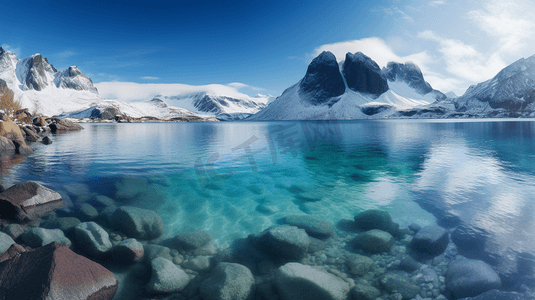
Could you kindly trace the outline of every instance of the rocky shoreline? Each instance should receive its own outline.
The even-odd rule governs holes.
[[[496,272],[483,261],[465,258],[459,255],[447,229],[434,225],[421,228],[415,224],[401,229],[385,210],[370,210],[359,213],[353,220],[341,220],[336,226],[316,216],[294,215],[283,218],[279,224],[234,242],[230,247],[222,249],[214,246],[211,233],[204,231],[182,232],[170,237],[165,234],[165,227],[160,216],[154,211],[131,206],[122,206],[108,196],[93,194],[71,199],[32,181],[17,184],[0,193],[0,300],[15,296],[19,299],[79,299],[202,299],[309,300],[314,299],[363,300],[535,299],[535,295],[524,285],[517,291],[500,291],[502,281]]]

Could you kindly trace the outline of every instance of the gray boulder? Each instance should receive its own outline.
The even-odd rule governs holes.
[[[354,248],[360,249],[366,252],[373,253],[379,253],[383,252],[388,251],[393,244],[394,240],[393,236],[387,232],[378,229],[374,229],[361,233],[354,238],[351,242]]]
[[[68,238],[66,238],[62,230],[58,229],[48,229],[37,227],[38,228],[33,228],[28,231],[21,236],[22,241],[27,245],[34,248],[44,246],[53,242],[57,242],[58,244],[70,247],[72,243]]]
[[[275,285],[282,300],[334,300],[347,299],[349,292],[349,284],[340,278],[325,271],[319,270],[313,267],[297,263],[287,263],[279,268],[275,276]]]
[[[368,285],[360,284],[356,284],[351,290],[351,294],[353,297],[353,299],[364,300],[376,300],[381,294],[381,292],[376,288],[372,286]]]
[[[210,267],[210,260],[205,256],[197,256],[195,257],[190,259],[182,264],[183,268],[192,270],[197,271],[202,271],[200,272],[207,271]]]
[[[522,294],[515,292],[509,292],[493,289],[475,297],[470,297],[459,299],[460,300],[534,300],[535,296]]]
[[[120,242],[113,247],[112,254],[114,262],[124,264],[130,264],[135,263],[139,261],[143,258],[144,254],[144,249],[143,245],[135,239],[131,238],[130,239],[126,239]]]
[[[73,217],[63,217],[61,218],[57,218],[40,223],[42,227],[52,229],[61,229],[64,233],[69,234],[73,231],[76,226],[82,222],[77,218]]]
[[[11,245],[15,244],[14,240],[8,235],[2,232],[0,232],[0,255],[7,251],[11,246]]]
[[[154,259],[160,257],[170,260],[174,259],[173,258],[170,253],[170,249],[168,247],[157,245],[151,244],[148,244],[144,245],[144,257],[143,261],[148,264],[149,263]]]
[[[349,257],[346,264],[349,269],[350,273],[354,275],[361,276],[369,272],[371,267],[373,266],[374,262],[372,259],[366,256],[360,255],[356,255]]]
[[[123,206],[116,209],[113,214],[110,221],[111,221],[113,227],[123,232],[129,237],[140,239],[154,239],[160,237],[164,232],[165,227],[161,218],[155,211],[129,206]]]
[[[407,276],[401,273],[396,273],[393,272],[385,274],[379,280],[383,288],[390,293],[400,293],[404,300],[413,298],[420,293],[420,287],[410,282]]]
[[[0,218],[9,219],[13,219],[25,222],[38,220],[42,217],[58,209],[62,206],[62,199],[60,194],[37,183],[29,181],[29,182],[20,183],[12,186],[2,193],[0,195]]]
[[[310,243],[310,239],[304,230],[293,226],[275,226],[267,229],[258,235],[254,236],[250,236],[252,243],[258,248],[266,253],[279,258],[292,259],[301,259],[306,255]]]
[[[359,214],[354,217],[355,226],[362,230],[366,230],[379,229],[388,232],[393,235],[397,234],[399,228],[398,224],[393,222],[388,212],[381,210],[374,209],[370,210],[367,210]]]
[[[4,232],[8,234],[12,239],[16,239],[22,235],[26,230],[26,227],[22,225],[14,223],[12,224],[10,224],[5,227],[4,228]]]
[[[308,235],[313,237],[322,239],[330,236],[334,234],[334,229],[332,223],[322,220],[320,217],[308,215],[291,215],[293,216],[288,216],[283,219],[284,223],[300,228],[305,230]]]
[[[96,219],[99,215],[98,211],[91,204],[87,203],[83,203],[79,206],[78,210],[78,214],[79,218],[83,221],[91,221]]]
[[[448,245],[449,241],[449,235],[447,231],[443,228],[435,225],[431,225],[423,228],[418,231],[413,238],[410,244],[411,248],[418,252],[433,255],[439,255],[444,252]]]
[[[487,264],[480,260],[466,259],[457,259],[449,263],[446,278],[446,282],[447,288],[456,298],[473,297],[481,294],[487,291],[500,288],[502,283],[500,278],[494,270]]]
[[[212,240],[212,236],[210,232],[201,230],[200,231],[188,232],[181,232],[177,234],[171,239],[166,242],[172,247],[177,249],[189,251],[197,249],[202,247],[208,244]]]
[[[150,281],[146,286],[147,292],[154,294],[174,293],[183,290],[187,286],[190,281],[190,277],[180,268],[167,259],[159,257],[154,259],[151,261],[152,273]]]
[[[200,286],[201,297],[202,296],[204,300],[248,300],[253,298],[254,294],[254,287],[255,281],[253,276],[249,269],[243,265],[232,263],[220,263],[212,271],[207,279],[202,282]]]
[[[95,257],[101,257],[107,253],[112,247],[112,244],[109,238],[108,234],[104,229],[94,222],[85,222],[81,223],[74,228],[74,235],[78,246],[84,251],[88,254]]]

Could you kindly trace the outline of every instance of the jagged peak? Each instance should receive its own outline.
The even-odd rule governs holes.
[[[359,51],[353,54],[349,52],[347,53],[346,54],[346,58],[344,62],[350,60],[356,61],[360,61],[366,64],[367,67],[375,71],[380,72],[380,68],[378,64],[372,59],[370,57]]]

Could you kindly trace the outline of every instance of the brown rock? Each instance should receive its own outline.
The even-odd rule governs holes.
[[[20,254],[21,253],[26,252],[25,248],[20,245],[15,243],[16,244],[11,245],[5,253],[1,256],[0,257],[0,263],[10,259]]]
[[[46,120],[44,119],[46,118],[40,117],[36,117],[35,119],[34,117],[33,123],[34,125],[39,126],[46,126],[47,124]]]
[[[102,266],[88,259],[73,252],[68,248],[54,242],[41,248],[17,254],[13,258],[0,263],[0,280],[2,284],[0,290],[0,300],[15,299],[19,300],[50,299],[95,299],[104,300],[113,298],[117,290],[117,280],[111,272]]]
[[[39,138],[39,137],[35,131],[33,131],[33,128],[31,128],[24,126],[22,126],[20,127],[25,134],[25,139],[28,141],[32,142],[36,142]]]
[[[49,126],[52,132],[61,131],[72,131],[81,130],[84,128],[80,125],[72,122],[57,118],[55,118],[51,121],[54,121]]]
[[[16,153],[27,155],[33,153],[33,151],[30,147],[26,145],[21,129],[14,122],[9,120],[10,121],[0,121],[0,136],[5,137],[11,140],[14,144],[16,148]]]
[[[42,217],[58,209],[62,206],[62,199],[60,194],[37,183],[29,181],[29,182],[16,184],[0,194],[0,218],[8,219],[12,219],[25,222],[38,220]]]

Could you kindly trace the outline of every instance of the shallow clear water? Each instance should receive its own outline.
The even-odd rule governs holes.
[[[423,226],[436,223],[452,227],[462,224],[466,229],[460,238],[483,238],[481,249],[489,253],[487,259],[500,264],[500,258],[511,252],[515,254],[535,252],[535,240],[530,238],[534,233],[535,157],[534,146],[535,122],[506,120],[464,121],[386,120],[381,121],[182,123],[102,124],[84,124],[84,131],[53,135],[54,143],[49,146],[34,144],[35,154],[8,170],[3,170],[3,184],[8,185],[27,180],[35,180],[70,197],[73,202],[82,202],[93,193],[108,195],[120,203],[154,209],[165,219],[167,236],[177,232],[203,229],[211,232],[219,245],[224,245],[275,224],[284,216],[291,214],[306,214],[319,215],[335,224],[342,219],[352,219],[355,214],[369,208],[387,209],[395,221],[405,226],[413,222]]]

